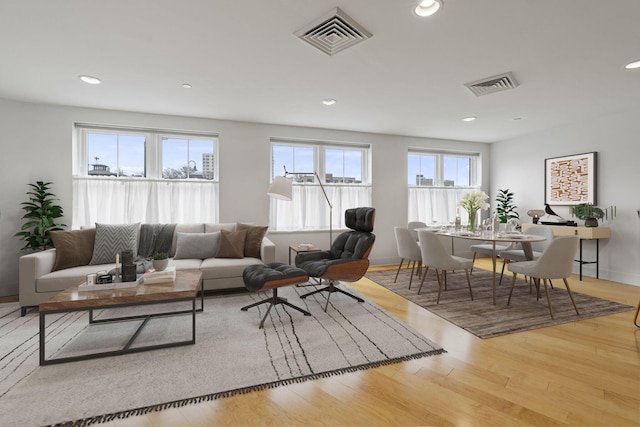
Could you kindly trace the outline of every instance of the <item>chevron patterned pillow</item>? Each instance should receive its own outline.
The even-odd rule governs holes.
[[[134,254],[137,254],[138,238],[139,223],[131,224],[104,224],[96,223],[96,232],[93,255],[89,265],[106,264],[115,263],[115,256],[124,250],[132,250]]]

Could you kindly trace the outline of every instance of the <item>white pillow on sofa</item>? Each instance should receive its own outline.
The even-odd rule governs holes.
[[[200,259],[213,258],[215,255],[218,249],[220,238],[220,231],[209,233],[187,233],[177,232],[176,252],[174,258],[175,259]]]

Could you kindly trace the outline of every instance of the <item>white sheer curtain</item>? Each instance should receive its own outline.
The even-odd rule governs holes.
[[[96,222],[116,224],[137,223],[190,223],[195,222],[218,223],[218,200],[219,184],[215,182],[161,180],[139,179],[117,179],[73,177],[73,213],[72,228],[76,229],[82,226],[93,226]]]
[[[292,201],[287,201],[271,198],[270,203],[270,230],[279,231],[324,230],[329,230],[329,206],[320,186],[316,185],[293,185]],[[333,229],[345,228],[344,223],[344,213],[346,209],[358,207],[372,207],[371,186],[355,186],[325,185],[326,194],[333,206]]]
[[[430,224],[434,221],[440,224],[447,224],[456,218],[457,203],[466,192],[477,190],[479,188],[442,188],[420,187],[409,187],[408,202],[408,221],[421,221]],[[467,212],[463,208],[458,208],[463,226],[467,224],[468,218]]]

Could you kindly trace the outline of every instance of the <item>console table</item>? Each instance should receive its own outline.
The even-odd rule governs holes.
[[[579,276],[582,281],[582,266],[585,264],[596,264],[596,278],[599,278],[599,239],[610,239],[610,228],[606,227],[562,226],[549,225],[553,230],[555,236],[574,235],[578,236],[580,240],[579,251],[579,260],[575,260],[580,264]],[[595,240],[596,244],[596,257],[595,261],[583,261],[583,240]],[[532,227],[536,227],[541,225],[528,223],[522,225],[523,232]]]

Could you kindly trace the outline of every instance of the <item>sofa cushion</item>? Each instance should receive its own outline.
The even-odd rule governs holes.
[[[236,226],[236,230],[247,230],[244,249],[244,256],[249,257],[260,258],[260,254],[261,244],[264,237],[267,231],[268,226],[256,226],[248,224],[238,223]]]
[[[177,246],[177,232],[190,233],[201,233],[205,232],[203,223],[198,223],[196,224],[177,224],[175,230],[173,237],[171,249],[169,253],[169,257],[173,257],[175,254]]]
[[[177,233],[177,245],[174,259],[204,259],[214,257],[218,250],[220,238],[220,232],[204,233]]]
[[[75,230],[51,231],[50,235],[56,250],[56,256],[53,271],[89,264],[92,258],[95,241],[96,232],[95,228],[86,228],[88,229]]]
[[[137,254],[138,237],[139,223],[129,224],[106,224],[96,223],[96,234],[93,255],[89,264],[93,265],[111,263],[115,261],[115,255],[125,250],[130,250]]]
[[[214,257],[221,258],[244,258],[244,248],[247,232],[246,230],[234,231],[221,230],[220,243],[217,251]]]

